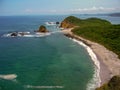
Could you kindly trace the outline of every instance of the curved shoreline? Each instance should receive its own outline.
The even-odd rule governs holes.
[[[100,71],[99,75],[101,80],[100,86],[104,84],[105,83],[106,83],[110,80],[112,76],[116,75],[120,75],[120,60],[116,54],[111,51],[110,51],[103,46],[99,44],[83,38],[79,36],[72,33],[71,30],[74,28],[68,28],[70,29],[66,29],[62,30],[63,34],[68,37],[84,43],[85,44],[90,47],[95,54],[97,58],[98,62],[99,60],[100,66]]]
[[[75,39],[72,39],[73,41],[84,47],[87,51],[89,55],[93,61],[95,66],[94,65],[95,68],[93,78],[89,81],[87,85],[87,89],[85,90],[93,90],[98,87],[100,87],[101,80],[100,77],[100,73],[99,75],[100,71],[100,64],[95,54],[90,47],[85,44],[82,42]]]

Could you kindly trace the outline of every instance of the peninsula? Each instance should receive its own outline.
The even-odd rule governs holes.
[[[73,38],[79,41],[81,41],[90,47],[96,55],[98,60],[99,60],[100,66],[100,73],[99,73],[101,81],[100,85],[103,85],[102,88],[98,88],[97,90],[118,90],[119,87],[116,88],[118,89],[109,89],[109,85],[108,87],[106,83],[109,82],[108,84],[111,83],[113,79],[118,82],[119,82],[120,82],[120,76],[119,78],[120,72],[120,46],[120,41],[119,43],[120,37],[120,25],[113,25],[108,21],[96,18],[81,19],[78,18],[73,16],[68,16],[70,17],[65,18],[62,22],[60,27],[65,29],[61,31],[65,34],[65,35],[71,38]],[[119,86],[118,83],[117,84],[116,86]],[[106,89],[102,89],[105,87],[106,87]],[[115,76],[115,80],[114,78],[113,76]],[[109,81],[110,79],[110,82]]]

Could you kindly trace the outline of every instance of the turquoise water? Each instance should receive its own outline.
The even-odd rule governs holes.
[[[48,36],[41,37],[37,38],[33,37],[15,37],[17,38],[0,37],[0,75],[8,75],[13,74],[17,76],[15,79],[9,80],[4,78],[0,78],[0,90],[86,90],[87,85],[90,80],[91,80],[94,73],[94,66],[92,61],[86,50],[81,46],[66,37],[61,33],[55,33]],[[35,30],[46,21],[61,21],[67,16],[6,16],[2,17],[1,15],[0,20],[0,36],[1,36],[5,33],[13,31],[31,31],[31,32]],[[51,32],[58,31],[60,30],[55,27],[56,26],[50,26],[52,27],[47,27]]]

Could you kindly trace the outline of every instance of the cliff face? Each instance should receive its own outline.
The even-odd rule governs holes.
[[[73,16],[68,16],[70,17],[65,18],[62,22],[60,26],[62,28],[73,28],[73,27],[78,25],[76,24],[80,22],[80,19]]]
[[[60,27],[63,28],[71,28],[75,26],[73,24],[69,22],[64,20],[61,24]]]

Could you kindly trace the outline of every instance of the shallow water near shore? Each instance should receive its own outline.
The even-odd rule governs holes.
[[[54,26],[47,26],[48,30],[52,32],[57,32],[55,33],[50,35],[37,38],[33,37],[32,38],[26,37],[27,38],[22,37],[10,38],[0,37],[0,86],[0,90],[42,90],[60,90],[58,89],[65,90],[86,90],[87,86],[89,82],[93,77],[95,68],[94,69],[94,64],[91,59],[86,50],[84,47],[79,45],[78,43],[74,42],[66,37],[61,33],[55,31],[60,31]],[[67,16],[28,16],[30,17],[24,16],[8,16],[4,17],[0,17],[0,34],[1,36],[6,33],[13,31],[33,31],[38,29],[39,25],[41,25],[45,23],[43,22],[50,21],[61,21]]]

